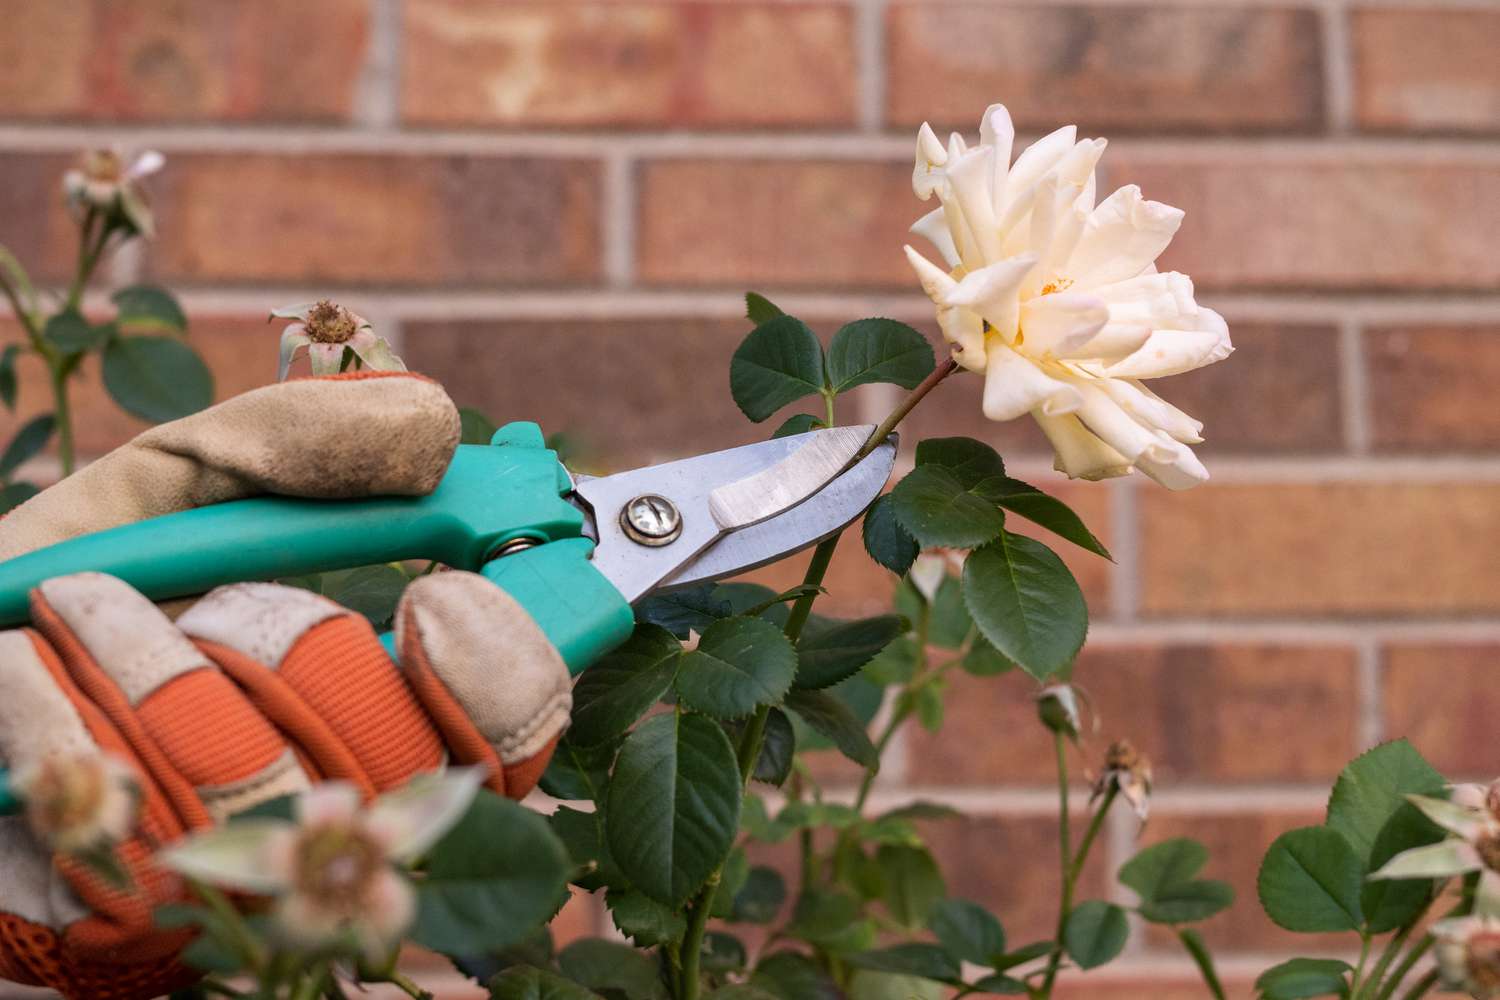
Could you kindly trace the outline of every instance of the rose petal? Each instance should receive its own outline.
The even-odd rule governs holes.
[[[290,324],[283,332],[280,341],[280,352],[277,377],[277,381],[284,381],[295,358],[299,349],[313,344],[311,338],[306,334],[304,324]]]
[[[1062,292],[1025,300],[1021,304],[1019,344],[1028,356],[1038,358],[1074,356],[1098,334],[1109,318],[1109,309],[1100,299],[1085,293]]]
[[[1130,474],[1131,463],[1089,430],[1074,414],[1055,417],[1034,410],[1032,415],[1048,439],[1055,452],[1054,468],[1071,478],[1095,481]]]
[[[1483,812],[1446,800],[1417,795],[1408,795],[1407,799],[1436,824],[1466,840],[1473,841],[1490,827]]]
[[[1410,849],[1394,856],[1379,870],[1369,875],[1370,879],[1396,879],[1449,877],[1481,869],[1482,863],[1477,854],[1470,845],[1456,839],[1450,839],[1434,844]]]
[[[977,313],[990,324],[993,332],[1008,342],[1014,340],[1018,327],[1020,315],[1019,289],[1026,276],[1035,265],[1037,259],[1034,254],[1027,254],[995,263],[969,273],[945,296],[944,304],[967,307]]]
[[[311,343],[309,347],[309,354],[313,376],[318,376],[338,374],[341,370],[344,352],[346,345],[341,343]]]
[[[1093,381],[1080,382],[1077,387],[1083,401],[1077,412],[1079,417],[1090,430],[1134,465],[1144,458],[1169,462],[1175,458],[1180,447],[1177,443],[1142,424],[1131,416]]]
[[[1104,369],[1110,377],[1142,378],[1164,377],[1197,369],[1224,359],[1234,350],[1226,326],[1213,310],[1203,309],[1200,313],[1207,329],[1197,330],[1155,330],[1141,348],[1124,359]]]
[[[196,834],[158,853],[157,858],[166,867],[192,878],[215,885],[263,894],[275,893],[287,889],[287,882],[266,865],[267,846],[280,834],[294,828],[284,820],[245,818],[223,826]]]
[[[1154,329],[1191,329],[1197,324],[1201,310],[1194,298],[1194,289],[1190,278],[1178,272],[1151,272],[1118,282],[1085,289],[1109,305],[1113,320],[1143,323]]]
[[[358,789],[348,781],[327,781],[316,784],[296,799],[296,814],[299,825],[305,827],[352,823],[359,812],[361,799]]]
[[[1120,379],[1104,379],[1095,384],[1137,421],[1164,432],[1179,442],[1186,444],[1201,443],[1203,424],[1155,394],[1142,383]]]
[[[415,917],[416,909],[416,895],[411,883],[404,877],[388,869],[375,875],[367,895],[365,909],[358,927],[362,947],[368,959],[376,961],[389,955]]]
[[[386,340],[373,332],[369,327],[365,325],[346,344],[360,358],[367,368],[378,371],[407,371],[405,364],[394,352]]]
[[[1143,199],[1138,185],[1128,185],[1115,191],[1089,215],[1076,247],[1067,263],[1068,273],[1081,285],[1088,287],[1123,280],[1139,274],[1156,260],[1177,232],[1185,213],[1168,205]]]
[[[988,107],[981,118],[980,135],[982,144],[993,147],[995,151],[991,188],[993,212],[998,219],[1003,213],[1015,133],[1013,122],[1006,106],[998,103]]]
[[[980,265],[999,260],[1001,243],[992,194],[995,158],[995,150],[987,146],[979,146],[965,153],[955,161],[950,161],[947,168],[947,176],[974,244],[978,248],[981,258]]]
[[[128,181],[135,180],[155,173],[162,169],[166,162],[163,154],[155,150],[148,150],[141,153],[126,170],[123,175],[124,179]]]
[[[962,261],[952,235],[948,227],[945,209],[940,207],[920,217],[910,228],[910,232],[926,239],[937,249],[950,269],[958,267]]]
[[[1175,446],[1168,458],[1161,458],[1159,452],[1154,451],[1143,454],[1136,460],[1136,467],[1143,473],[1167,489],[1177,491],[1189,489],[1208,481],[1210,476],[1206,468],[1189,447],[1173,442]]]
[[[987,419],[1005,422],[1036,410],[1048,416],[1057,416],[1075,411],[1080,407],[1079,392],[1074,386],[1046,374],[1034,362],[1009,347],[998,336],[990,336],[988,340],[982,409]]]
[[[946,173],[941,169],[947,162],[947,154],[941,142],[929,125],[925,121],[919,129],[913,177],[913,189],[918,198],[924,201],[929,200],[933,193],[940,188]]]
[[[402,788],[381,797],[370,807],[366,819],[367,828],[388,844],[391,857],[400,862],[411,861],[425,852],[456,824],[469,808],[487,773],[484,767],[464,767],[416,776]]]

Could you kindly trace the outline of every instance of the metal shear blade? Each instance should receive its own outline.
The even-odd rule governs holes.
[[[593,563],[630,602],[655,590],[722,578],[771,562],[832,534],[854,520],[878,495],[894,465],[895,445],[892,437],[855,464],[851,463],[874,429],[873,424],[820,430],[594,479],[577,479],[575,494],[589,506],[598,543]]]

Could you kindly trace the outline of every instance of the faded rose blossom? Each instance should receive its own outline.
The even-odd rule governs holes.
[[[1158,272],[1154,263],[1182,222],[1181,210],[1142,198],[1139,187],[1124,186],[1096,205],[1095,167],[1105,148],[1105,140],[1078,139],[1075,126],[1061,128],[1033,144],[1011,162],[1015,131],[1005,106],[995,104],[982,117],[979,146],[971,147],[955,132],[945,146],[927,124],[919,130],[913,188],[921,200],[937,196],[941,205],[911,227],[935,246],[946,266],[938,266],[908,246],[906,255],[937,310],[938,322],[958,364],[984,375],[983,413],[996,422],[1031,414],[1052,443],[1058,469],[1074,478],[1101,479],[1139,470],[1170,489],[1185,489],[1207,480],[1209,474],[1187,445],[1201,442],[1202,424],[1156,395],[1141,381],[1182,373],[1224,359],[1233,349],[1224,319],[1195,302],[1192,280],[1178,272]]]
[[[1449,989],[1462,990],[1478,1000],[1500,997],[1500,919],[1493,917],[1471,916],[1440,921],[1433,925],[1431,932],[1436,940],[1436,957],[1444,986]]]
[[[1054,684],[1043,688],[1036,696],[1039,719],[1052,731],[1061,733],[1076,742],[1083,730],[1079,692],[1070,684]]]
[[[1448,800],[1410,794],[1407,799],[1451,835],[1438,843],[1410,849],[1396,855],[1369,878],[1376,879],[1448,878],[1475,872],[1480,872],[1474,912],[1477,916],[1500,917],[1500,780],[1487,787],[1469,784],[1455,786]]]
[[[82,155],[79,166],[66,172],[63,181],[64,192],[70,212],[80,221],[92,210],[101,213],[108,223],[121,226],[130,232],[150,238],[154,236],[154,219],[140,180],[159,171],[165,165],[165,157],[158,151],[144,151],[129,162],[117,148],[94,149]]]
[[[345,350],[351,351],[356,359],[356,367],[362,364],[372,370],[405,371],[406,367],[384,338],[377,335],[367,320],[342,306],[327,300],[280,308],[272,311],[269,317],[298,320],[285,328],[281,336],[278,380],[284,380],[294,359],[302,348],[307,348],[314,376],[336,374],[342,369]]]
[[[462,768],[421,776],[363,809],[357,789],[345,782],[325,782],[304,793],[297,801],[296,822],[248,817],[191,837],[161,853],[161,862],[184,875],[223,887],[278,897],[273,914],[278,931],[292,944],[310,950],[350,938],[365,958],[373,962],[387,957],[415,915],[415,893],[409,880],[397,870],[428,850],[466,812],[484,778],[483,768]]]
[[[37,839],[59,853],[84,856],[106,851],[130,837],[139,812],[142,793],[134,771],[127,763],[101,752],[67,756],[50,756],[14,776],[16,790],[24,802],[26,820]]]
[[[1129,803],[1142,823],[1147,820],[1149,812],[1149,801],[1153,780],[1151,763],[1147,757],[1139,752],[1128,740],[1119,740],[1109,746],[1105,756],[1105,768],[1093,786],[1091,801],[1100,798],[1113,788]]]

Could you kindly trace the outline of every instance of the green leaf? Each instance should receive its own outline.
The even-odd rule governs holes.
[[[888,887],[885,902],[892,915],[898,922],[916,931],[926,926],[936,904],[946,896],[946,887],[935,860],[927,848],[905,845],[884,845],[877,851],[876,860],[886,878]]]
[[[1207,862],[1209,855],[1207,848],[1201,843],[1190,838],[1178,837],[1155,844],[1140,851],[1118,871],[1118,881],[1134,890],[1145,901],[1156,899],[1163,890],[1190,881]]]
[[[560,952],[558,958],[560,971],[571,980],[596,991],[618,990],[630,1000],[666,1000],[668,995],[656,961],[626,944],[595,938],[586,938],[574,942]]]
[[[682,913],[636,891],[611,889],[607,894],[607,905],[615,926],[624,934],[632,938],[637,945],[644,948],[680,940],[686,930],[686,920]]]
[[[116,403],[128,412],[146,421],[161,422],[173,420],[201,410],[212,402],[214,390],[213,378],[204,362],[191,347],[173,337],[119,337],[112,340],[103,352],[103,378],[105,386]]]
[[[762,746],[752,774],[753,779],[780,787],[790,775],[796,751],[796,734],[791,721],[780,708],[772,708],[768,714]]]
[[[0,455],[0,480],[8,479],[20,466],[43,450],[55,430],[55,420],[52,414],[43,414],[30,420],[18,430]]]
[[[831,741],[846,756],[867,769],[879,768],[879,757],[866,732],[865,727],[846,704],[827,692],[795,689],[787,694],[786,707],[793,711],[814,730]]]
[[[460,444],[489,445],[497,429],[496,425],[481,411],[468,407],[460,407],[459,412],[461,424]]]
[[[933,944],[914,942],[848,956],[847,962],[858,967],[913,976],[950,983],[958,982],[961,973],[959,961],[943,948]]]
[[[890,496],[886,494],[877,498],[867,511],[862,524],[862,537],[867,552],[875,562],[900,576],[904,576],[918,555],[920,548],[917,542],[898,521]]]
[[[764,990],[783,1000],[844,1000],[843,995],[827,974],[808,957],[792,952],[779,952],[760,959],[750,980],[751,985]]]
[[[114,293],[111,298],[117,308],[119,325],[123,327],[139,327],[179,332],[187,329],[187,319],[179,304],[172,294],[163,288],[147,285],[137,285],[122,289]]]
[[[1024,482],[1006,477],[1002,480],[986,483],[985,493],[1002,507],[1043,527],[1087,550],[1108,559],[1113,559],[1107,548],[1086,526],[1076,513],[1060,500]]]
[[[1079,967],[1086,970],[1098,967],[1116,958],[1123,949],[1128,937],[1129,930],[1126,912],[1117,905],[1098,900],[1091,900],[1080,904],[1070,913],[1064,926],[1063,938],[1065,949]]]
[[[1173,925],[1205,920],[1232,905],[1235,895],[1232,887],[1227,883],[1217,880],[1192,880],[1167,887],[1150,901],[1142,904],[1139,909],[1140,915],[1150,922]]]
[[[1335,830],[1324,827],[1305,827],[1284,833],[1273,842],[1263,861],[1258,878],[1259,898],[1268,916],[1279,926],[1295,932],[1344,931],[1357,929],[1363,921],[1360,896],[1365,873],[1362,862],[1347,839]]]
[[[1358,756],[1345,767],[1331,792],[1326,825],[1342,834],[1363,860],[1366,871],[1376,871],[1399,852],[1441,841],[1445,833],[1405,798],[1409,795],[1441,796],[1447,782],[1405,739],[1385,743]],[[1370,930],[1379,934],[1399,927],[1417,915],[1430,899],[1431,886],[1421,880],[1367,880],[1362,891],[1361,907]]]
[[[705,935],[701,960],[701,969],[707,974],[717,976],[744,968],[747,958],[747,953],[743,942],[733,935],[720,931],[710,931]]]
[[[947,952],[956,959],[987,967],[1005,951],[1006,938],[1002,927],[998,920],[982,906],[967,900],[953,898],[942,900],[935,904],[929,922],[930,928]]]
[[[752,291],[745,294],[746,309],[746,318],[758,327],[784,315],[783,311],[763,295]]]
[[[1216,971],[1212,955],[1202,937],[1194,929],[1186,928],[1178,932],[1179,937],[1195,964],[1215,1000],[1226,1000],[1226,994]]]
[[[751,714],[758,706],[778,703],[790,688],[797,671],[797,653],[779,627],[760,618],[736,617],[715,622],[704,631],[696,648],[682,655],[675,682],[679,698],[684,705],[721,719],[738,719]]]
[[[849,980],[848,995],[849,1000],[942,1000],[951,995],[948,986],[937,981],[915,976],[869,969],[857,969]]]
[[[971,985],[971,992],[989,995],[1028,995],[1027,986],[1019,980],[999,973],[995,973],[981,978]]]
[[[108,323],[92,326],[83,315],[75,310],[66,310],[49,318],[43,329],[43,337],[63,354],[83,353],[103,346],[115,333],[114,325]]]
[[[906,635],[897,638],[868,663],[862,670],[862,675],[874,684],[882,686],[896,684],[903,684],[914,677],[921,653],[914,636]]]
[[[941,803],[921,800],[917,800],[906,805],[892,809],[880,815],[877,819],[925,820],[923,821],[961,819],[965,814],[960,810]]]
[[[825,384],[823,351],[818,339],[806,325],[794,317],[782,315],[761,324],[741,344],[732,358],[730,370],[731,392],[736,403],[749,419],[760,423],[782,407],[810,395],[823,393]]]
[[[27,482],[16,482],[0,488],[0,514],[3,514],[25,502],[40,491],[35,485]]]
[[[489,982],[490,1000],[601,1000],[598,994],[553,973],[530,966],[517,966],[506,969]]]
[[[900,525],[924,547],[975,548],[996,538],[1003,530],[1004,516],[993,503],[973,492],[950,470],[938,465],[920,465],[897,484],[890,494],[894,514]]]
[[[392,619],[401,595],[410,582],[406,574],[396,567],[386,564],[379,564],[323,574],[322,593],[335,602],[366,617],[377,629],[385,627]]]
[[[581,675],[573,690],[574,705],[568,739],[580,747],[599,746],[617,737],[628,729],[667,692],[678,669],[681,646],[671,633],[657,625],[638,624],[629,640],[597,662]]]
[[[15,344],[9,344],[0,353],[0,400],[8,410],[14,412],[17,398],[18,383],[15,368],[15,361],[21,349]]]
[[[862,384],[873,383],[891,383],[907,389],[913,389],[934,370],[935,362],[932,346],[921,333],[906,324],[883,318],[871,318],[851,322],[837,331],[831,341],[827,361],[828,377],[836,394]]]
[[[1353,969],[1346,961],[1330,959],[1295,958],[1269,969],[1258,977],[1255,983],[1258,996],[1264,1000],[1302,1000],[1306,998],[1328,996],[1347,997],[1350,987],[1345,977]]]
[[[799,896],[792,920],[785,929],[785,933],[798,937],[822,948],[838,952],[856,952],[868,950],[875,943],[876,933],[873,922],[862,918],[860,901],[852,895],[822,890],[806,890]]]
[[[1088,610],[1076,580],[1058,556],[1040,542],[1004,531],[996,542],[970,554],[964,566],[963,585],[965,602],[981,632],[999,652],[1040,681],[1066,670],[1082,646],[1088,627]]]
[[[962,483],[965,489],[971,489],[986,481],[1005,476],[1004,462],[992,447],[976,440],[964,437],[926,439],[918,443],[914,460],[918,466],[933,465],[947,469]]]
[[[477,953],[508,946],[526,937],[555,912],[565,897],[571,859],[543,816],[492,793],[482,790],[465,816],[428,852],[425,876],[417,884],[418,914],[409,936],[424,946],[450,953]]]
[[[899,615],[882,615],[876,617],[840,623],[803,640],[797,646],[798,664],[795,681],[797,688],[820,689],[834,685],[856,673],[890,643],[907,631],[910,625]]]
[[[627,737],[617,761],[608,797],[605,821],[607,840],[615,861],[637,888],[663,903],[679,907],[728,856],[738,825],[741,792],[740,777],[734,748],[719,725],[700,715],[672,713],[649,718]]]
[[[547,794],[559,800],[598,800],[607,786],[608,774],[618,750],[618,741],[612,740],[593,747],[579,747],[566,732],[555,749],[553,756],[539,783]]]
[[[961,648],[973,631],[973,620],[964,602],[961,583],[957,577],[945,575],[933,597],[930,607],[927,636],[929,643],[940,648],[953,650]]]
[[[787,890],[782,876],[774,869],[762,865],[751,868],[743,885],[734,897],[732,914],[735,921],[762,924],[771,923],[777,916],[787,897]]]
[[[550,827],[566,848],[572,865],[571,875],[573,883],[591,892],[607,886],[619,889],[629,889],[628,881],[612,860],[604,839],[602,810],[587,812],[560,805],[548,819]]]
[[[772,435],[772,440],[810,432],[825,427],[825,423],[819,418],[806,414],[795,414],[783,422]]]
[[[959,663],[961,668],[972,676],[981,677],[998,676],[1014,668],[1014,664],[1003,656],[983,635],[976,635]]]
[[[639,622],[658,625],[666,629],[679,639],[687,639],[691,631],[701,632],[718,619],[731,616],[734,612],[729,601],[718,593],[721,586],[709,583],[649,596],[636,605],[636,617]]]

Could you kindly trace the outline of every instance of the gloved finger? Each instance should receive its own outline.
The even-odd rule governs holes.
[[[478,574],[453,571],[422,577],[407,587],[396,612],[396,645],[407,679],[441,730],[452,753],[459,763],[489,765],[491,789],[519,800],[538,782],[568,721],[572,704],[570,676],[564,661],[528,613],[508,594]]]
[[[269,798],[302,790],[310,784],[289,744],[207,657],[191,643],[155,605],[119,579],[96,573],[84,573],[47,580],[32,592],[32,617],[37,629],[59,657],[78,693],[108,719],[162,794],[147,806],[170,809],[185,830],[204,827]]]
[[[12,510],[0,523],[0,561],[79,535],[171,512],[263,493],[320,498],[343,498],[382,494],[419,495],[432,491],[446,470],[461,433],[457,409],[439,384],[410,373],[362,372],[325,378],[295,380],[262,387],[185,418],[149,429],[127,444]]]
[[[267,583],[246,583],[216,588],[178,619],[177,626],[243,690],[245,697],[289,739],[302,758],[304,769],[317,778],[336,778],[352,782],[367,798],[404,784],[413,774],[440,768],[444,759],[443,742],[364,617],[307,590]]]

